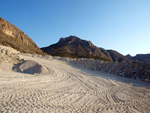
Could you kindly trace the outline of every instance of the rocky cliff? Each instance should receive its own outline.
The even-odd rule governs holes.
[[[26,35],[25,33],[15,26],[4,19],[0,17],[0,44],[5,46],[9,46],[16,49],[21,52],[36,54],[44,54],[37,45],[33,42],[31,38]]]

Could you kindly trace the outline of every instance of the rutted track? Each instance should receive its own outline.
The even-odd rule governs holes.
[[[12,72],[12,74],[0,74],[0,112],[36,112],[52,112],[57,113],[63,112],[61,113],[79,112],[88,113],[109,112],[113,113],[114,112],[121,112],[119,113],[127,112],[131,113],[136,112],[142,112],[149,113],[150,109],[150,88],[137,87],[109,79],[103,78],[104,77],[93,76],[83,71],[72,67],[62,61],[41,59],[42,58],[35,57],[19,56],[26,59],[33,60],[51,69],[51,71],[49,74],[36,76]],[[93,75],[98,74],[93,71]]]

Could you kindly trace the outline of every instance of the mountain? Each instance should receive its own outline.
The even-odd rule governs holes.
[[[131,55],[131,57],[127,55],[126,57],[127,57],[133,60],[136,60],[147,63],[150,63],[150,54],[137,54],[137,55],[133,57]]]
[[[0,44],[5,46],[9,46],[16,49],[21,52],[35,54],[44,54],[44,52],[33,42],[31,38],[28,37],[25,33],[15,26],[4,19],[0,17]]]
[[[132,59],[132,56],[129,54],[127,54],[126,57],[130,59]]]
[[[51,45],[48,47],[41,48],[43,51],[51,55],[58,56],[66,57],[79,58],[89,58],[100,59],[107,60],[111,61],[112,60],[110,56],[107,51],[103,50],[103,51],[97,47],[93,45],[90,41],[82,40],[79,38],[75,36],[71,36],[66,38],[61,38],[58,43]]]
[[[112,50],[107,50],[107,51],[110,55],[113,61],[116,61],[120,62],[125,60],[126,61],[131,61],[131,59],[129,59],[129,58],[124,56],[116,51]]]
[[[128,59],[128,58],[125,57],[117,52],[113,51],[106,51],[105,49],[96,47],[97,46],[93,45],[91,41],[89,41],[83,40],[75,36],[68,36],[70,37],[62,38],[58,41],[58,43],[51,45],[50,46],[41,48],[44,52],[54,56],[70,57],[75,58],[91,58],[103,60],[108,61],[117,61],[121,62],[120,61]]]

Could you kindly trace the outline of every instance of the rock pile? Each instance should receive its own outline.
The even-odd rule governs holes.
[[[5,62],[10,62],[10,61],[14,62],[18,60],[19,58],[20,57],[16,54],[20,53],[16,50],[12,48],[0,45],[0,63]]]
[[[14,65],[13,69],[14,71],[28,74],[46,74],[50,72],[50,70],[44,66],[37,63],[37,62],[30,60],[29,61],[25,61],[17,64],[15,65]]]
[[[13,65],[22,61],[19,57],[18,54],[19,52],[16,50],[12,48],[0,45],[0,72],[8,72],[12,70],[12,67]]]
[[[8,47],[0,45],[0,73],[1,71],[3,72],[7,72],[12,71],[24,73],[29,74],[46,74],[50,72],[50,69],[42,65],[37,63],[37,62],[30,60],[25,60],[20,58],[19,55],[20,54],[26,55],[27,56],[38,57],[46,59],[50,59],[53,57],[46,55],[36,55],[21,53],[18,51],[10,47]]]
[[[100,71],[104,73],[107,73],[121,76],[131,78],[142,81],[146,82],[150,82],[150,64],[136,61],[129,62],[125,61],[118,63],[120,62],[109,62],[97,60],[89,59],[78,59],[73,61],[78,64],[79,64],[84,67],[91,68],[89,69]]]

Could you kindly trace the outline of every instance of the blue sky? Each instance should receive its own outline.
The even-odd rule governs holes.
[[[16,26],[22,30],[40,47],[48,46],[57,42],[58,42],[61,37],[67,37],[71,35],[74,35],[81,38],[85,40],[89,40],[98,47],[102,47],[106,49],[112,49],[117,51],[124,55],[129,54],[133,55],[141,53],[150,53],[150,0],[0,0],[1,7],[0,8],[0,16]]]

